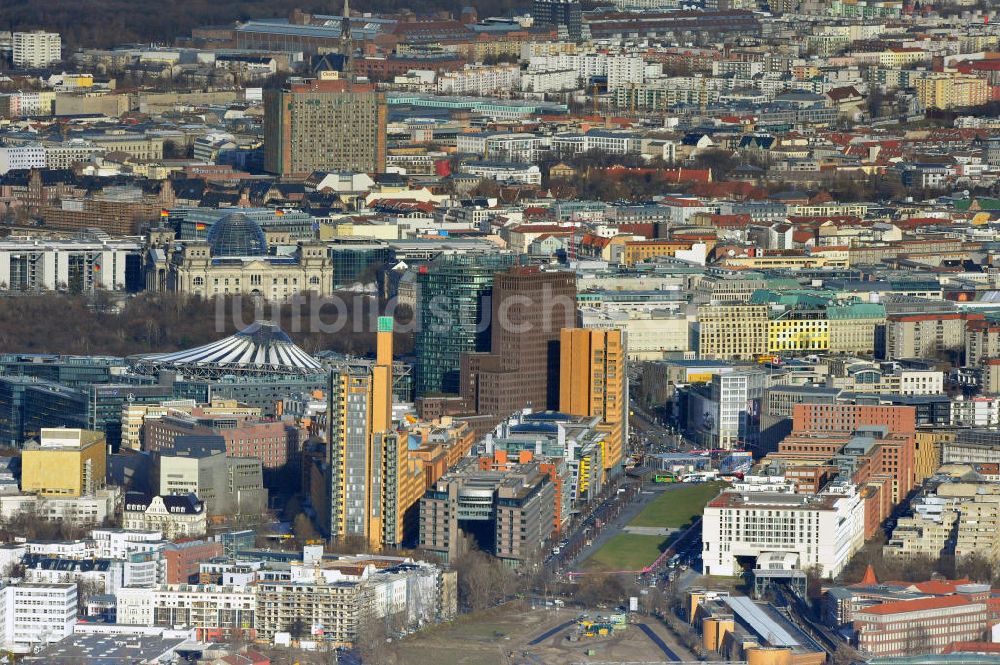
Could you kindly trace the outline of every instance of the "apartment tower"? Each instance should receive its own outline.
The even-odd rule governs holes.
[[[328,394],[328,437],[329,523],[323,525],[333,539],[363,538],[371,549],[401,546],[408,536],[414,536],[416,512],[412,511],[423,492],[424,482],[419,466],[408,458],[405,438],[398,437],[392,425],[392,351],[393,317],[378,317],[376,361],[370,365],[343,365],[331,370]]]
[[[308,174],[318,170],[327,171],[383,172],[385,168],[386,144],[386,98],[370,84],[360,84],[341,79],[324,79],[294,83],[282,89],[265,90],[264,100],[265,170],[278,175]]]

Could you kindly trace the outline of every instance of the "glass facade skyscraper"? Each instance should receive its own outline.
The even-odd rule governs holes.
[[[495,254],[491,255],[444,255],[420,270],[417,276],[416,391],[418,396],[438,394],[458,394],[460,390],[460,369],[461,355],[468,351],[490,351],[490,297],[495,273],[507,270],[518,262],[514,254]]]
[[[380,267],[389,261],[392,253],[390,247],[377,245],[353,245],[332,245],[329,250],[333,261],[334,271],[333,288],[337,289],[350,286],[359,281],[375,281],[375,268]]]

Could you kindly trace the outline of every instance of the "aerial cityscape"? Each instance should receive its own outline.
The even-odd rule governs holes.
[[[981,0],[509,0],[405,5],[394,0],[180,0],[0,1],[0,665],[647,665],[700,662],[756,665],[1000,665],[1000,2]]]

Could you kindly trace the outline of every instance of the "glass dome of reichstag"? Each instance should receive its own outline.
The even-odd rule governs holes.
[[[267,247],[264,233],[259,224],[242,213],[233,213],[221,219],[213,224],[208,233],[207,240],[211,248],[212,257],[262,256],[267,254]]]

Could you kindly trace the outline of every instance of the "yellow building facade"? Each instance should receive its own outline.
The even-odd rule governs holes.
[[[940,466],[941,454],[941,444],[956,440],[957,432],[953,430],[940,430],[938,431],[917,431],[915,437],[915,453],[914,460],[915,482],[920,483],[935,473]]]
[[[698,310],[698,321],[699,359],[721,359],[752,360],[768,352],[769,326],[769,306],[760,304],[725,303],[700,306]]]
[[[76,497],[92,494],[105,486],[107,447],[104,434],[96,431],[62,428],[41,428],[40,441],[28,445],[22,453],[22,491],[48,497]]]
[[[376,362],[367,368],[340,368],[331,372],[328,409],[328,475],[330,516],[329,531],[332,538],[364,538],[371,549],[401,546],[406,538],[412,512],[424,491],[423,469],[419,461],[408,454],[406,437],[397,436],[392,423],[392,339],[393,321],[391,317],[378,317]]]
[[[915,85],[918,101],[923,108],[931,108],[944,109],[982,105],[989,101],[989,87],[986,80],[978,77],[953,74],[939,74],[915,80]]]
[[[624,340],[620,330],[579,329],[562,329],[560,336],[560,411],[577,416],[600,416],[602,420],[597,429],[607,432],[604,451],[605,469],[615,468],[622,462],[627,421],[626,373]]]
[[[776,353],[822,351],[827,351],[830,347],[830,336],[829,321],[825,318],[796,318],[793,311],[793,315],[771,320],[768,324],[768,353]]]

